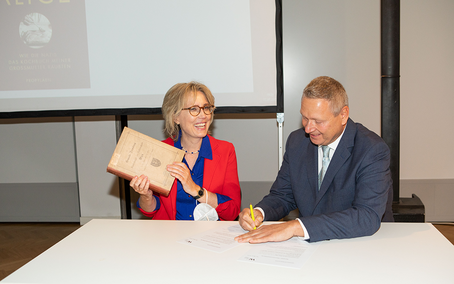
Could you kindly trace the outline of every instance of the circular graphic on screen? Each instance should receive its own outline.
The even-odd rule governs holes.
[[[52,34],[52,27],[50,21],[43,15],[39,13],[32,13],[25,16],[19,27],[19,33],[21,38],[26,45],[32,48],[40,48],[46,45],[50,41]]]

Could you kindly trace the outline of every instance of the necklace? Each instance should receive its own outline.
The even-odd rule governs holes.
[[[188,154],[195,154],[199,153],[199,151],[200,149],[193,152],[190,152],[186,150],[183,148],[182,149]]]

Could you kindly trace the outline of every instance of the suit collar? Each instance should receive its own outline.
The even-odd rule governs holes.
[[[313,144],[314,143],[310,142],[307,144],[307,148],[306,153],[308,153],[307,157],[302,157],[307,160],[306,161],[307,165],[307,172],[310,189],[311,188],[317,189],[318,171],[318,146]]]
[[[221,159],[220,154],[217,150],[219,146],[219,145],[216,140],[212,137],[208,135],[204,138],[209,138],[209,143],[211,147],[211,152],[212,156],[211,159],[205,159],[204,169],[203,184],[204,187],[209,188],[213,179],[213,177],[215,177],[218,166],[217,165]]]

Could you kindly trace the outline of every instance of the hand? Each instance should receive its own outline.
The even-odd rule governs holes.
[[[135,176],[130,182],[130,187],[134,189],[135,191],[141,195],[151,198],[153,195],[153,191],[150,189],[149,188],[150,182],[147,176],[143,175],[139,176],[141,177]]]
[[[191,177],[191,173],[185,163],[179,162],[174,162],[171,164],[167,165],[167,171],[169,171],[170,175],[173,177],[177,178],[181,183],[185,192],[193,196],[196,196],[198,192],[199,188],[199,186],[195,184]]]
[[[278,224],[266,225],[262,226],[256,230],[251,231],[242,235],[235,237],[235,240],[241,243],[248,242],[252,244],[268,242],[275,242],[284,241],[289,239],[294,236],[304,236],[304,232],[298,220],[294,220],[283,223]]]
[[[156,206],[156,200],[151,189],[149,189],[150,182],[147,176],[143,175],[139,176],[141,177],[136,176],[131,180],[130,185],[136,192],[140,194],[139,203],[140,207],[147,212],[152,212],[155,210]]]
[[[260,210],[258,210],[254,209],[254,212],[255,222],[253,221],[251,216],[250,209],[248,208],[244,208],[246,209],[243,209],[239,216],[239,223],[241,227],[245,230],[250,231],[254,229],[254,227],[259,227],[263,221],[263,216]]]

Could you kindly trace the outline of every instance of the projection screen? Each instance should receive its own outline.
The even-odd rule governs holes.
[[[174,83],[196,81],[206,84],[213,91],[218,109],[236,112],[278,112],[279,98],[282,94],[281,0],[98,0],[6,0],[0,2],[0,33],[2,40],[0,47],[0,118],[54,115],[134,114],[159,112],[164,94]]]

